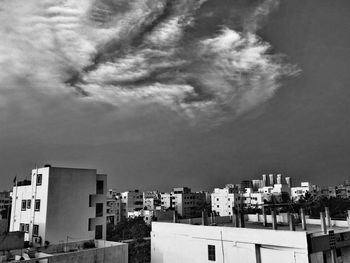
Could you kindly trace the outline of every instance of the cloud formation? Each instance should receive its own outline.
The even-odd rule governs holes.
[[[80,103],[102,103],[117,106],[159,104],[187,116],[195,117],[203,115],[209,116],[228,112],[232,116],[236,116],[253,108],[269,99],[280,86],[280,79],[297,73],[294,67],[284,62],[280,55],[271,54],[269,44],[258,37],[256,33],[259,24],[278,3],[274,0],[264,0],[247,17],[241,33],[223,24],[220,31],[210,32],[208,37],[189,37],[188,30],[196,30],[196,20],[201,7],[205,4],[206,0],[122,0],[118,1],[106,0],[50,0],[26,2],[22,0],[4,0],[0,5],[0,66],[2,70],[0,74],[0,105],[7,108],[12,98],[38,92],[50,96],[63,98],[73,96],[77,97]]]

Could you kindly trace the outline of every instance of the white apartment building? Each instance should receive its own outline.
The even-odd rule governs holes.
[[[253,189],[251,188],[246,188],[246,190],[244,194],[243,193],[243,198],[242,202],[244,207],[249,208],[249,207],[260,208],[263,203],[264,205],[264,194],[257,192],[253,192]]]
[[[297,187],[292,187],[291,190],[291,198],[294,200],[298,200],[302,197],[305,197],[305,195],[308,191],[309,194],[311,190],[311,184],[308,182],[301,182],[301,186]]]
[[[165,210],[171,208],[172,206],[172,197],[170,193],[162,193],[160,194],[161,198],[161,208]]]
[[[19,182],[13,187],[11,219],[10,222],[10,231],[21,231],[25,232],[25,240],[31,242],[35,245],[44,245],[46,241],[52,244],[74,240],[93,239],[106,239],[106,197],[107,175],[103,175],[97,174],[95,169],[85,169],[52,167],[48,165],[42,168],[33,169],[31,175],[31,180],[23,184]]]
[[[130,191],[122,192],[120,195],[122,207],[121,210],[121,214],[122,218],[126,218],[129,217],[128,214],[132,215],[135,211],[139,211],[143,209],[143,193],[142,193],[138,190],[133,190],[135,191]]]
[[[228,216],[232,215],[232,208],[236,205],[241,203],[241,199],[240,195],[235,189],[231,188],[225,188],[221,189],[219,188],[215,188],[213,193],[211,195],[211,203],[212,211],[216,213],[217,215],[222,216]]]
[[[256,224],[249,228],[240,228],[229,226],[214,226],[196,225],[176,223],[152,222],[151,243],[151,263],[169,263],[188,262],[195,263],[212,262],[267,263],[323,263],[350,262],[350,244],[347,239],[350,235],[350,231],[347,227],[338,228],[327,233],[322,233],[320,227],[316,228],[314,227],[307,231],[299,229],[295,231],[267,229]]]

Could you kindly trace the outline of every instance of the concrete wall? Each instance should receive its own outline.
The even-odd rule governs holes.
[[[94,238],[94,231],[88,231],[88,219],[95,217],[95,207],[89,207],[89,194],[96,194],[96,170],[92,169],[80,169],[58,168],[51,167],[50,170],[48,203],[50,204],[47,211],[47,232],[44,239],[49,241],[52,244],[56,244],[60,242],[66,242],[68,236],[68,240],[81,240]]]
[[[344,227],[350,227],[350,226],[348,226],[348,224],[347,220],[331,220],[331,225],[333,226]],[[306,218],[306,223],[309,224],[317,225],[321,225],[321,223],[320,219],[311,219],[307,217]]]
[[[0,235],[0,251],[18,249],[20,249],[24,247],[24,233],[22,232],[12,232],[2,235]]]
[[[223,223],[228,223],[232,222],[232,218],[229,216],[224,216],[220,217],[218,216],[214,217],[208,216],[208,221],[207,219],[208,224],[218,223],[222,224]],[[195,224],[200,225],[202,224],[202,217],[196,217],[198,218],[184,219],[180,219],[179,218],[178,223],[189,224],[191,221],[191,224]]]
[[[56,254],[44,257],[22,261],[17,261],[19,262],[38,263],[36,262],[45,263],[128,263],[128,244],[120,244],[116,245],[116,243],[112,242],[105,242],[109,243],[103,248],[96,248],[78,251],[60,254]]]
[[[247,221],[254,222],[263,222],[263,215],[261,214],[245,214],[245,218]],[[282,224],[288,224],[288,214],[286,213],[282,213],[276,216],[277,220],[277,223]],[[270,215],[266,215],[267,224],[268,223],[272,223],[272,216]],[[296,213],[294,214],[293,214],[295,219],[297,220],[299,219],[299,215]]]
[[[180,224],[173,224],[157,222],[153,222],[151,236],[151,251],[152,263],[165,263],[186,262],[199,263],[208,262],[208,245],[215,245],[215,250],[216,262],[227,262],[256,263],[257,254],[261,255],[261,263],[278,263],[282,262],[293,263],[308,263],[307,237],[305,232],[279,231],[274,230],[224,227],[190,225]]]

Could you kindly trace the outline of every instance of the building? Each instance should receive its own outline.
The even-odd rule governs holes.
[[[264,194],[258,192],[254,192],[251,188],[247,188],[245,193],[242,196],[243,199],[242,202],[244,208],[261,208],[261,204],[262,206],[264,203]]]
[[[343,185],[338,185],[336,188],[336,197],[346,199],[350,198],[350,185],[345,184]]]
[[[11,199],[10,192],[8,191],[2,191],[4,192],[0,192],[0,218],[3,217],[1,212],[5,210],[7,213],[10,209],[11,203]],[[5,212],[4,215],[6,214]]]
[[[232,188],[225,188],[221,189],[216,187],[211,195],[211,203],[212,211],[216,213],[217,215],[222,216],[227,216],[232,215],[232,208],[241,203],[241,199],[240,195],[236,189]]]
[[[161,209],[166,210],[172,208],[172,200],[173,198],[171,194],[169,193],[162,193],[160,194],[161,198]]]
[[[291,195],[292,199],[296,201],[305,196],[307,193],[311,193],[311,184],[308,182],[301,182],[301,186],[297,187],[292,187],[291,190]]]
[[[138,190],[133,190],[135,191],[130,191],[122,192],[120,195],[122,208],[121,209],[121,217],[124,218],[128,218],[130,213],[130,215],[134,215],[134,212],[137,212],[143,209],[143,193],[142,193]]]
[[[10,214],[11,210],[11,199],[12,199],[10,195],[11,193],[8,191],[2,191],[4,192],[0,192],[0,234],[9,231]]]
[[[202,211],[206,208],[206,194],[203,192],[191,192],[191,189],[187,187],[180,187],[178,188],[174,188],[171,194],[172,207],[174,208],[178,215],[184,218],[190,218],[194,217],[201,216]]]
[[[152,210],[161,209],[161,197],[158,191],[149,191],[143,193],[143,206],[144,210]]]
[[[97,174],[95,169],[85,169],[53,167],[48,165],[42,168],[33,169],[31,175],[31,181],[26,181],[25,183],[17,182],[13,188],[11,218],[10,225],[10,231],[21,231],[25,232],[25,240],[30,242],[37,246],[43,245],[48,242],[53,244],[67,241],[69,239],[106,239],[106,197],[107,175]]]
[[[107,193],[106,208],[107,208],[106,213],[106,217],[107,223],[115,224],[115,225],[121,221],[121,210],[122,205],[120,193],[118,193],[112,189],[109,189]]]
[[[320,220],[311,220],[310,225],[307,225],[307,231],[298,226],[291,231],[288,226],[281,226],[281,229],[268,229],[258,222],[246,222],[245,227],[233,227],[232,223],[228,223],[211,226],[205,225],[198,225],[179,223],[152,222],[151,243],[151,263],[166,263],[189,262],[193,263],[214,262],[265,263],[323,263],[350,262],[350,224],[348,227],[344,221],[334,223],[343,225],[341,226],[335,226],[325,231],[320,226]],[[190,254],[188,251],[190,247]]]

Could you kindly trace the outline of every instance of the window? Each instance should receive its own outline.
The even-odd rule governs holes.
[[[208,260],[211,261],[216,261],[215,252],[215,246],[213,245],[208,245]]]
[[[102,217],[103,215],[103,203],[96,203],[96,217]]]
[[[103,233],[102,235],[103,231],[103,226],[101,225],[96,225],[95,228],[95,239],[102,239],[103,237]]]
[[[33,225],[33,236],[38,236],[39,234],[39,225]]]
[[[29,231],[29,224],[25,224],[24,232],[25,231],[27,234]]]
[[[217,198],[217,201],[219,201],[219,198]]]
[[[88,220],[88,231],[92,231],[92,226],[91,228],[92,223],[92,219],[90,217]]]
[[[96,185],[96,193],[99,194],[103,194],[104,192],[104,181],[100,180],[97,180]]]
[[[35,211],[40,211],[40,201],[41,200],[37,199],[35,201]]]
[[[25,225],[26,224],[20,223],[20,228],[18,229],[22,232],[25,232]]]
[[[27,209],[30,209],[31,207],[31,200],[27,200],[26,203]]]
[[[42,174],[37,174],[36,180],[36,184],[37,186],[42,185]]]
[[[21,210],[24,211],[26,210],[26,200],[22,200],[22,203]]]

